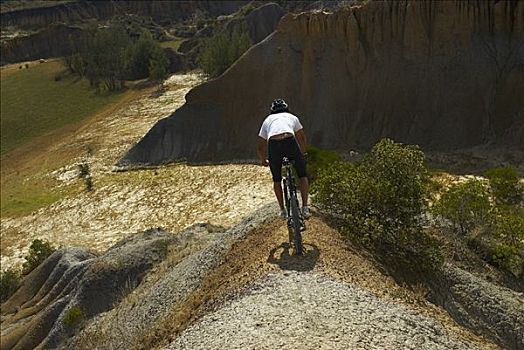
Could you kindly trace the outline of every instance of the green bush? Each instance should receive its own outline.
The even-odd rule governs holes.
[[[216,35],[203,41],[203,48],[199,58],[199,63],[204,73],[212,78],[217,77],[227,70],[244,52],[248,50],[251,45],[251,42],[247,33],[241,33],[237,31],[230,36],[223,32]]]
[[[320,149],[312,146],[307,146],[307,167],[309,180],[312,182],[317,178],[319,170],[325,168],[329,165],[335,162],[340,161],[340,156],[336,152],[325,150]]]
[[[429,179],[427,170],[424,164],[425,160],[424,154],[418,147],[402,145],[388,139],[384,139],[375,145],[372,150],[358,166],[345,162],[336,162],[320,170],[317,179],[311,188],[316,200],[324,209],[340,218],[351,233],[365,243],[393,255],[414,267],[433,268],[442,262],[441,255],[433,240],[423,232],[421,222],[426,206]]]
[[[405,146],[388,139],[383,139],[373,147],[370,153],[365,156],[362,165],[367,176],[372,179],[375,189],[370,195],[374,196],[372,211],[386,228],[414,227],[418,225],[425,211],[427,202],[429,179],[429,173],[425,165],[425,156],[418,146]]]
[[[24,257],[26,261],[23,265],[23,273],[28,274],[37,267],[52,254],[55,250],[50,244],[50,243],[39,239],[35,239],[31,244],[29,250],[29,254]]]
[[[82,318],[83,318],[83,313],[79,306],[74,306],[68,310],[64,316],[63,320],[64,324],[70,327],[77,325]]]
[[[239,17],[244,17],[246,16],[253,11],[256,7],[250,2],[239,9],[235,15]]]
[[[8,269],[0,272],[0,302],[6,301],[18,288],[20,286],[21,278],[20,272],[13,269]]]
[[[524,217],[511,213],[503,213],[496,217],[494,229],[495,246],[493,250],[493,261],[503,268],[518,276],[524,274]]]
[[[153,80],[162,80],[166,78],[168,73],[168,66],[169,62],[164,52],[160,46],[155,46],[150,56],[148,69],[149,71],[149,78]]]
[[[432,210],[434,214],[450,221],[453,226],[460,231],[460,233],[465,234],[478,226],[489,224],[493,216],[493,207],[490,201],[489,189],[485,181],[474,179],[470,179],[463,182],[456,183],[450,186],[447,191],[443,193],[439,200],[433,205]]]
[[[522,184],[520,183],[518,174],[515,168],[511,167],[500,167],[491,169],[485,172],[486,179],[488,178],[491,190],[498,204],[517,204],[522,199],[524,190]]]

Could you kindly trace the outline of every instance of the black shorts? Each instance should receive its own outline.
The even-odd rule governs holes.
[[[284,157],[294,161],[294,165],[298,176],[300,178],[306,177],[306,164],[295,137],[290,137],[282,140],[274,140],[270,139],[268,143],[268,158],[273,180],[275,182],[281,182],[282,178],[281,174],[282,168],[282,162]]]

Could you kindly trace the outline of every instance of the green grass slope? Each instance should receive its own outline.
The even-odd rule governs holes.
[[[71,75],[66,75],[59,81],[55,81],[55,77],[63,71],[64,67],[59,60],[42,63],[30,63],[29,70],[25,68],[2,72],[1,81],[1,112],[0,116],[1,140],[0,154],[3,154],[30,141],[34,138],[83,119],[96,113],[104,107],[116,101],[122,94],[97,94],[89,88],[88,82]]]

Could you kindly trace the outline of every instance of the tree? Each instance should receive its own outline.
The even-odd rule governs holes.
[[[203,49],[199,59],[199,63],[205,74],[206,74],[213,78],[219,76],[225,71],[251,46],[251,42],[247,33],[240,33],[239,31],[235,31],[231,36],[223,32],[216,35],[211,38],[205,40],[203,44]]]
[[[153,80],[161,80],[165,79],[168,73],[167,69],[169,62],[164,52],[158,44],[154,48],[151,54],[151,58],[149,60],[149,78]]]
[[[128,74],[131,79],[140,79],[145,78],[149,76],[149,71],[150,61],[152,57],[156,42],[154,40],[150,32],[148,31],[143,31],[138,40],[129,50],[128,65]]]
[[[98,90],[104,88],[110,91],[121,90],[124,86],[124,81],[143,78],[162,79],[167,75],[169,62],[163,50],[148,31],[144,31],[136,42],[132,41],[123,27],[103,28],[105,29],[92,28],[83,40],[73,44],[74,54],[65,58],[65,63],[71,71],[89,80],[91,86]]]
[[[474,179],[452,184],[434,205],[432,209],[435,214],[450,221],[453,226],[459,230],[461,234],[466,234],[474,228],[478,226],[488,224],[493,217],[493,207],[490,201],[489,189],[485,181]]]

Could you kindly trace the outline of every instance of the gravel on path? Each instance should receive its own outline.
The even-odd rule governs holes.
[[[475,349],[475,346],[453,338],[432,319],[421,315],[404,306],[379,298],[373,294],[352,284],[346,283],[321,273],[288,271],[284,272],[272,272],[259,282],[254,284],[249,291],[202,318],[187,329],[166,348],[170,350],[181,349],[350,349]]]

